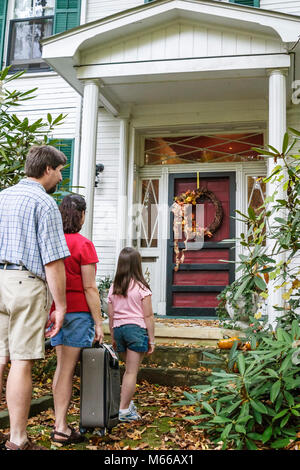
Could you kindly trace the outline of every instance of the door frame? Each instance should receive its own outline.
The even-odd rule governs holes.
[[[208,319],[216,318],[216,308],[172,307],[172,295],[175,290],[172,281],[174,264],[173,259],[174,236],[173,232],[170,228],[170,232],[170,237],[167,242],[167,265],[166,288],[166,316],[193,317]],[[212,177],[229,177],[229,196],[230,206],[229,215],[230,219],[229,224],[230,236],[231,242],[204,242],[203,248],[208,247],[218,249],[225,248],[229,248],[229,261],[234,261],[235,257],[236,239],[235,241],[236,231],[235,215],[236,203],[236,171],[230,172],[204,172],[199,175],[200,179]],[[168,201],[170,208],[174,201],[174,194],[175,180],[180,178],[189,179],[195,179],[195,172],[193,173],[173,173],[169,174],[168,194]],[[229,262],[228,266],[221,264],[219,269],[226,269],[229,273],[229,282],[232,283],[235,279],[235,263]],[[197,265],[197,269],[210,269],[208,264]],[[170,214],[170,227],[173,227],[173,222],[174,216],[172,212]],[[220,292],[225,288],[222,286],[216,291]],[[202,286],[202,291],[207,291],[206,286]],[[216,269],[215,264],[213,269]],[[189,290],[187,285],[187,291]]]

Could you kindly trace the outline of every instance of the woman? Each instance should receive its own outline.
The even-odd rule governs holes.
[[[84,223],[86,206],[85,200],[80,195],[67,195],[63,199],[59,208],[62,216],[63,226],[66,240],[71,256],[65,259],[67,311],[62,329],[51,340],[51,345],[56,347],[57,361],[57,366],[53,381],[53,390],[55,414],[55,426],[51,435],[52,441],[67,444],[79,442],[83,439],[80,433],[76,431],[67,424],[67,412],[72,394],[72,384],[75,367],[80,355],[81,348],[92,346],[93,340],[103,342],[103,337],[100,298],[96,283],[96,264],[98,260],[95,248],[92,242],[78,233]],[[55,308],[53,304],[51,311]]]

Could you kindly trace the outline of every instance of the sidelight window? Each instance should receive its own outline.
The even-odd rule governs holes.
[[[159,189],[159,179],[148,179],[146,180],[142,180],[142,204],[140,221],[141,243],[141,248],[154,248],[158,246],[158,211]]]

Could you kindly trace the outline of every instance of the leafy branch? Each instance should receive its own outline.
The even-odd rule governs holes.
[[[26,91],[10,90],[7,86],[7,84],[21,77],[25,73],[22,71],[8,76],[10,67],[6,67],[0,73],[0,189],[4,189],[9,186],[16,184],[20,179],[24,177],[24,165],[29,148],[33,145],[49,144],[49,138],[57,126],[61,125],[67,115],[60,114],[54,118],[49,112],[46,120],[40,118],[33,122],[29,121],[28,117],[22,119],[15,114],[14,109],[20,107],[24,102],[34,99],[37,87]]]

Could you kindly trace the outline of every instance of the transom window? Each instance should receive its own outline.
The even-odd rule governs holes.
[[[40,41],[44,38],[52,35],[54,18],[55,4],[55,0],[15,0],[14,14],[14,18],[10,23],[9,47],[8,54],[8,64],[11,64],[14,71],[23,69],[32,70],[40,70],[50,67],[42,59],[42,48]]]
[[[242,134],[199,135],[175,137],[154,137],[145,139],[144,156],[144,165],[151,165],[174,164],[182,164],[200,162],[200,163],[229,162],[239,162],[263,160],[253,148],[263,146],[263,134],[259,133],[244,133]]]

